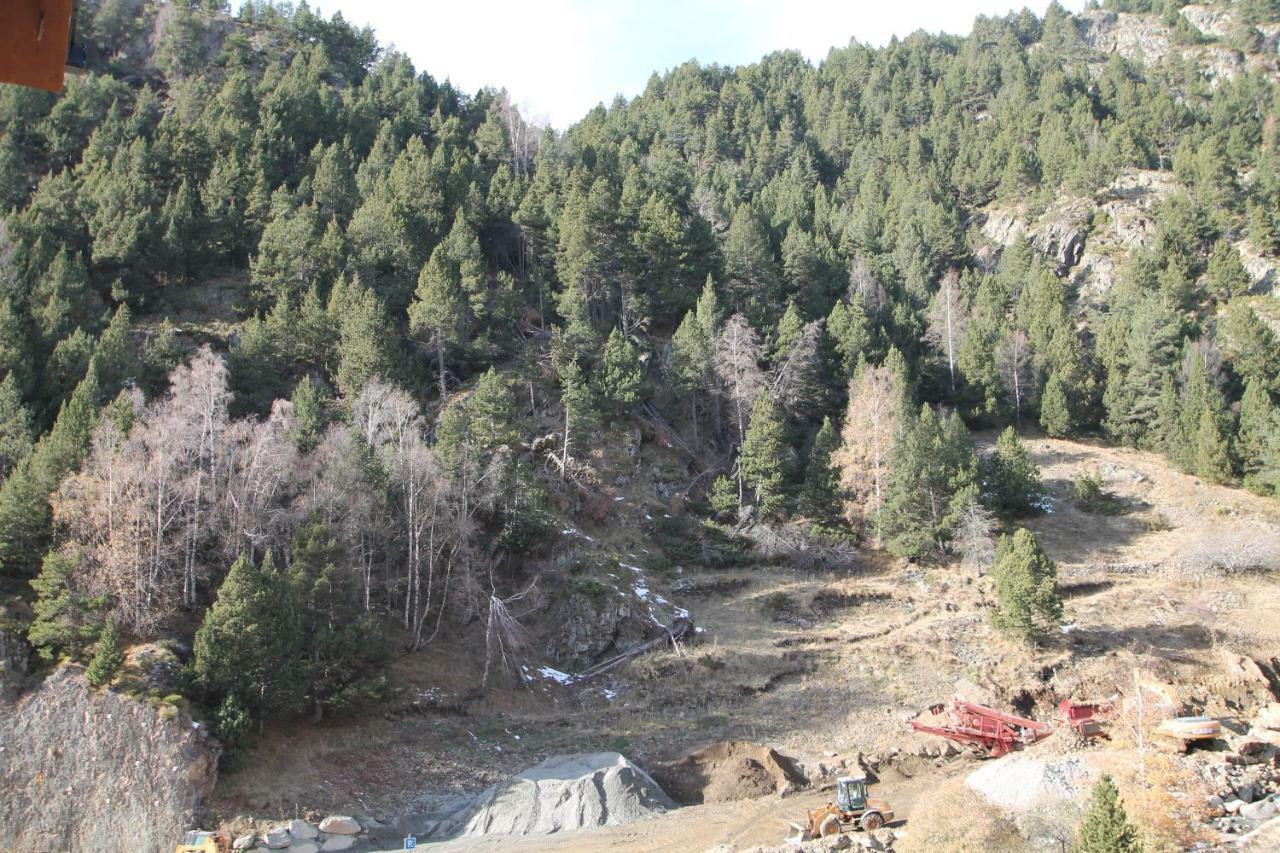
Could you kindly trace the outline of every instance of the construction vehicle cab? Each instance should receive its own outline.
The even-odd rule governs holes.
[[[850,828],[873,832],[893,820],[894,814],[887,801],[868,796],[866,775],[839,777],[836,784],[836,800],[823,807],[809,812],[807,826],[792,824],[797,836],[796,840],[810,840],[815,838],[833,836]]]
[[[227,835],[221,832],[194,830],[186,833],[182,842],[176,846],[175,853],[229,853],[230,847]]]
[[[836,805],[843,811],[865,810],[867,797],[865,777],[842,777],[837,780],[837,794]]]

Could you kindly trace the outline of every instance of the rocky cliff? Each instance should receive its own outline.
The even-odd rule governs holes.
[[[65,667],[13,701],[0,704],[0,850],[35,851],[89,851],[100,853],[172,850],[182,831],[190,827],[206,797],[214,788],[219,747],[203,729],[172,707],[155,708],[118,693],[91,690],[78,667]]]

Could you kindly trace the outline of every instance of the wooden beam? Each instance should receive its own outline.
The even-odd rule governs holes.
[[[17,84],[52,91],[62,90],[68,52],[73,0],[3,0],[0,4],[0,82]]]

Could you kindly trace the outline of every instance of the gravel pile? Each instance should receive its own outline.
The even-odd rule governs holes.
[[[466,809],[460,834],[466,836],[497,834],[512,835],[548,834],[588,827],[622,825],[673,809],[677,806],[646,773],[616,751],[553,757],[480,794]]]
[[[1046,760],[1018,755],[988,762],[966,778],[966,784],[993,805],[1011,811],[1022,811],[1047,800],[1080,798],[1088,794],[1093,783],[1093,775],[1083,759],[1077,756],[1068,756]]]

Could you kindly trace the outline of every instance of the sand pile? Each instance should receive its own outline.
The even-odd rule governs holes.
[[[764,745],[742,741],[726,741],[701,749],[676,760],[655,765],[651,768],[655,779],[678,801],[685,804],[732,801],[771,795],[789,785],[793,787],[804,785],[807,780],[791,759]]]
[[[1094,774],[1081,756],[1041,759],[1018,755],[1013,755],[987,762],[966,778],[966,784],[993,805],[1011,811],[1021,811],[1033,807],[1046,800],[1061,799],[1076,799],[1087,795],[1092,786]]]
[[[460,835],[506,834],[511,835],[546,834],[589,827],[624,824],[675,808],[675,804],[647,774],[616,752],[555,756],[480,794],[466,809]]]

